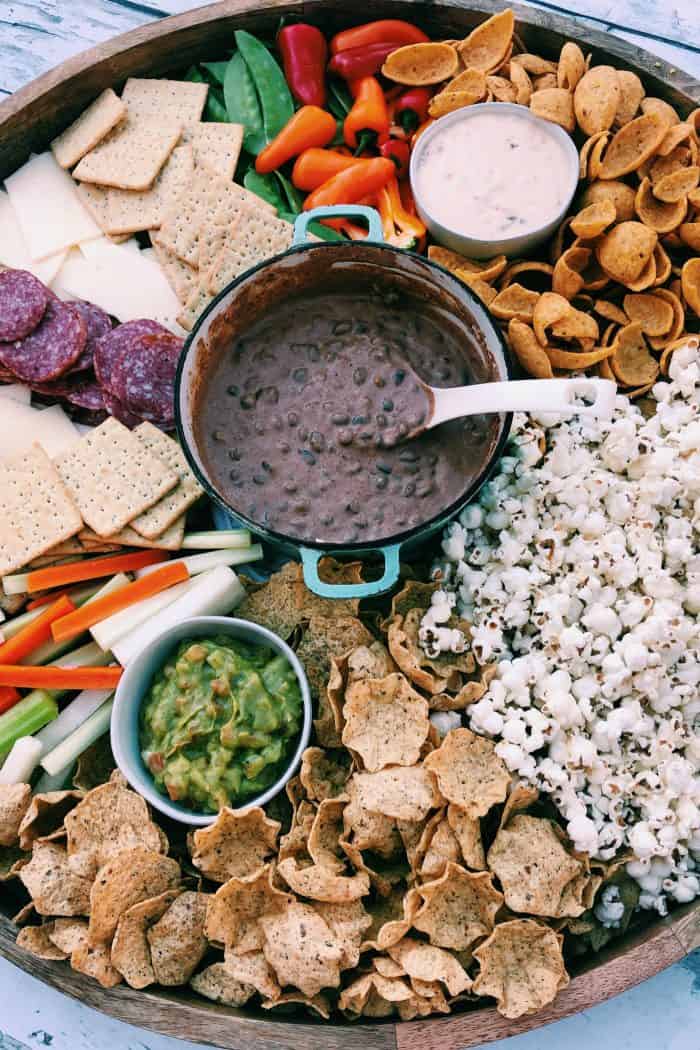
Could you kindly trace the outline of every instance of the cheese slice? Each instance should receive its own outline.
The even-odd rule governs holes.
[[[7,193],[0,189],[0,263],[8,267],[26,270],[32,273],[45,284],[50,285],[66,258],[66,251],[52,255],[42,261],[32,260],[13,207]]]
[[[31,157],[21,168],[5,180],[5,186],[32,260],[41,260],[88,240],[100,236],[101,232],[81,202],[71,176],[59,166],[50,151]]]
[[[7,399],[29,406],[31,401],[31,392],[30,388],[20,384],[0,385],[0,398]]]
[[[116,245],[104,237],[82,246],[80,252],[72,252],[66,260],[57,278],[57,289],[60,296],[85,299],[101,307],[122,322],[136,319],[149,318],[158,321],[177,334],[184,334],[175,319],[182,308],[156,260],[123,245]]]
[[[28,450],[35,441],[41,445],[49,457],[54,458],[66,450],[80,438],[79,432],[59,405],[38,409],[8,399],[4,400],[0,412],[2,423],[2,432],[0,438],[0,456],[7,457]]]

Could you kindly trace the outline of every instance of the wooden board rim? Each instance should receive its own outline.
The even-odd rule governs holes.
[[[322,1030],[325,1050],[457,1050],[530,1030],[588,1008],[656,974],[700,945],[700,900],[591,960],[547,1010],[510,1023],[490,1007],[445,1018],[407,1023],[318,1024],[302,1019],[259,1016],[218,1006],[198,997],[184,998],[165,991],[136,992],[126,988],[107,990],[71,971],[66,964],[41,962],[15,946],[15,926],[0,913],[0,954],[45,983],[112,1016],[154,1031],[236,1050],[255,1041],[260,1050],[315,1048]],[[272,23],[281,12],[313,15],[343,14],[344,0],[227,0],[139,27],[67,60],[0,103],[0,179],[13,170],[33,148],[43,148],[102,88],[155,67],[145,61],[150,49],[160,46],[165,59],[160,62],[161,70],[174,66],[171,58],[176,38],[185,41],[237,21]],[[700,82],[632,44],[585,26],[561,15],[515,4],[511,5],[523,33],[542,33],[561,38],[585,37],[586,47],[601,56],[608,55],[642,75],[661,95],[688,110],[700,103]],[[504,0],[381,0],[373,9],[377,17],[401,14],[410,5],[417,20],[457,18],[460,14],[466,26],[503,8]],[[64,105],[67,91],[74,111]]]

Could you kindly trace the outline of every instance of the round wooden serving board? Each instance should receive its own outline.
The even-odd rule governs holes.
[[[320,1043],[325,1050],[458,1050],[520,1033],[590,1007],[650,977],[700,946],[700,900],[676,911],[669,918],[656,920],[579,965],[571,982],[551,1006],[530,1017],[508,1022],[492,1008],[474,1009],[445,1018],[404,1023],[316,1023],[304,1017],[232,1009],[210,1003],[185,989],[137,992],[123,986],[109,991],[61,963],[42,962],[16,947],[16,929],[8,917],[16,910],[6,885],[0,898],[0,954],[36,977],[87,1004],[130,1023],[176,1037],[238,1050],[256,1045],[257,1050],[314,1050]],[[161,76],[184,70],[191,63],[223,57],[237,27],[264,33],[274,32],[281,14],[304,16],[331,32],[363,19],[347,15],[352,5],[344,0],[229,0],[151,24],[73,57],[0,103],[0,180],[24,163],[31,151],[44,151],[53,137],[66,127],[106,86],[119,89],[128,76]],[[555,58],[565,40],[577,38],[596,63],[605,61],[640,74],[649,93],[666,99],[684,115],[700,104],[700,82],[625,41],[587,28],[584,37],[575,21],[542,11],[513,4],[519,34],[527,50]],[[460,38],[486,17],[506,6],[506,0],[435,0],[380,0],[372,6],[371,17],[409,17],[420,24],[436,38]]]

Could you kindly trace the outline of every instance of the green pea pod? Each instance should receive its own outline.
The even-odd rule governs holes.
[[[261,108],[255,86],[245,61],[240,53],[235,53],[228,63],[223,86],[225,104],[229,121],[242,124],[244,128],[244,136],[243,143],[245,150],[254,155],[258,154],[266,145]]]
[[[222,87],[228,65],[228,61],[221,61],[219,62],[206,62],[202,63],[202,67],[210,77],[212,82]]]
[[[281,186],[290,211],[297,215],[303,210],[304,196],[297,189],[288,178],[279,171],[276,171],[275,174]]]
[[[328,100],[327,104],[330,111],[337,119],[343,120],[353,106],[353,99],[344,81],[331,76],[328,80]]]
[[[243,181],[245,187],[275,207],[278,213],[286,211],[286,203],[280,191],[279,185],[273,173],[261,175],[252,168],[246,174]]]
[[[205,119],[209,121],[220,122],[224,123],[229,121],[228,113],[221,94],[210,87],[205,110]]]
[[[259,98],[262,111],[265,138],[267,143],[273,140],[294,115],[294,103],[282,70],[268,50],[256,37],[245,31],[237,31],[235,35],[236,43],[247,66]]]
[[[199,68],[193,65],[186,72],[184,79],[189,82],[206,83],[206,79]]]

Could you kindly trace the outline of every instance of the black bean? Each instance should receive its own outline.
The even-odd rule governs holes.
[[[379,413],[375,418],[376,425],[380,428],[385,428],[388,424],[388,420],[385,414]]]
[[[283,485],[283,489],[286,493],[291,494],[295,493],[298,488],[297,484],[292,480],[286,480]]]
[[[298,438],[302,441],[306,441],[309,436],[309,432],[307,427],[303,426],[299,428],[297,434]]]
[[[331,416],[331,421],[334,425],[341,426],[346,426],[350,421],[350,415],[343,413],[336,413]]]
[[[241,457],[240,451],[236,448],[231,448],[233,449],[229,449],[228,454],[229,458],[233,461],[240,461]]]
[[[364,431],[357,434],[357,439],[358,441],[365,444],[374,441],[374,433],[371,431]]]
[[[419,473],[420,468],[418,464],[409,463],[404,465],[403,469],[405,474],[410,475],[415,475]]]
[[[289,443],[285,441],[279,441],[277,445],[278,450],[284,454],[290,453],[291,447]]]
[[[254,484],[261,486],[265,484],[267,479],[264,474],[254,474],[252,479]]]
[[[326,512],[321,515],[320,519],[321,525],[328,526],[332,524],[334,520],[334,516],[327,512]]]
[[[357,367],[353,373],[353,380],[355,384],[359,386],[365,383],[368,373],[367,369],[364,367]]]
[[[380,490],[386,489],[388,484],[388,480],[386,476],[381,475],[376,477],[374,481],[376,488]]]
[[[356,526],[360,529],[366,528],[368,524],[367,520],[364,518],[357,518],[355,521]]]
[[[416,491],[416,486],[414,482],[409,482],[404,486],[403,491],[403,496],[408,497],[414,495]]]
[[[352,431],[345,430],[341,430],[338,434],[337,440],[341,446],[346,446],[351,444],[353,439]]]
[[[325,439],[322,433],[318,431],[312,431],[309,440],[311,448],[314,452],[319,453],[323,452],[325,447]]]
[[[226,434],[223,430],[219,429],[215,429],[212,433],[212,437],[214,441],[218,442],[222,442],[226,440]]]
[[[302,384],[306,384],[308,376],[308,371],[305,367],[301,367],[293,370],[292,375],[293,380],[297,383]]]
[[[299,422],[299,414],[291,410],[287,415],[287,421],[290,427],[296,427]]]
[[[383,411],[388,412],[392,411],[394,407],[394,403],[393,400],[387,398],[382,401],[382,407]]]
[[[357,415],[352,417],[351,422],[353,425],[360,426],[365,424],[369,422],[369,417],[365,415]]]
[[[238,397],[240,392],[238,386],[234,385],[229,385],[227,388],[227,393],[231,396]]]
[[[236,470],[231,470],[229,473],[229,477],[231,481],[235,483],[240,482],[241,478],[240,471]]]
[[[377,523],[382,523],[384,519],[384,512],[382,509],[378,509],[373,515],[373,520]]]
[[[309,465],[315,465],[316,461],[316,457],[311,450],[307,449],[300,449],[299,453],[304,461]]]
[[[245,410],[250,410],[254,408],[256,401],[254,395],[246,394],[240,398],[240,407]]]
[[[261,468],[267,473],[272,473],[273,469],[271,465],[268,461],[263,460],[261,463]]]
[[[346,504],[346,509],[349,513],[354,515],[360,513],[361,508],[360,503],[356,500],[352,500]]]
[[[400,386],[403,382],[406,376],[406,371],[402,369],[397,369],[394,373],[393,378],[395,386]]]
[[[404,463],[412,463],[417,462],[419,458],[419,454],[415,450],[411,449],[405,449],[400,452],[399,457],[400,461]]]
[[[340,336],[345,335],[351,332],[353,326],[351,321],[339,321],[334,323],[332,329],[333,335]]]
[[[385,461],[379,460],[376,464],[377,470],[386,475],[391,475],[392,471],[392,466]]]

